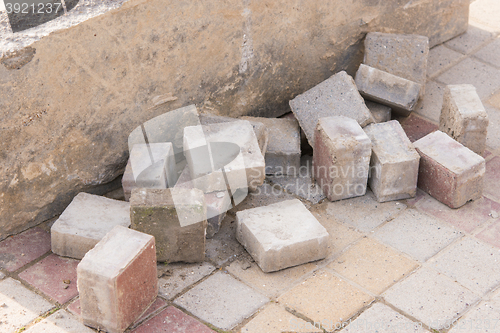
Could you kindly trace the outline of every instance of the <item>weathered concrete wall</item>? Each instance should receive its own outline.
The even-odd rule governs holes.
[[[0,239],[60,213],[78,191],[100,191],[98,185],[110,182],[122,173],[127,159],[127,137],[131,130],[146,120],[172,109],[194,103],[201,109],[226,115],[275,116],[288,111],[288,100],[344,68],[352,75],[362,59],[362,39],[367,31],[415,33],[429,36],[433,45],[466,31],[469,0],[356,0],[304,1],[218,0],[196,1],[130,0],[120,8],[66,30],[55,32],[35,43],[17,58],[3,59],[0,73]]]

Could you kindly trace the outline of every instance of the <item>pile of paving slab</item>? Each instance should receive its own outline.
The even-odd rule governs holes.
[[[422,36],[369,33],[365,41],[365,57],[354,79],[344,71],[338,73],[290,101],[292,114],[279,118],[242,117],[238,119],[197,113],[195,106],[182,107],[182,120],[194,115],[198,121],[192,126],[179,126],[172,142],[129,141],[130,157],[122,181],[126,202],[84,193],[79,193],[51,228],[52,251],[58,255],[81,259],[77,269],[82,318],[86,325],[108,332],[123,332],[152,304],[157,294],[157,262],[199,262],[205,260],[205,241],[217,233],[226,212],[262,186],[267,174],[276,177],[296,177],[301,166],[301,130],[313,150],[311,177],[329,200],[333,201],[365,195],[368,185],[379,202],[410,198],[416,195],[417,186],[450,207],[457,208],[481,196],[485,169],[484,153],[488,118],[473,86],[467,85],[448,86],[445,92],[439,130],[411,143],[398,121],[391,120],[391,114],[408,115],[422,96],[426,78],[428,39]],[[272,272],[327,257],[329,234],[300,200],[294,199],[236,212],[236,237],[264,272]]]

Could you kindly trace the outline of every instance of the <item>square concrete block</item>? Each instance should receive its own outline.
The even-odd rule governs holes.
[[[360,95],[352,77],[348,75],[345,71],[341,71],[307,91],[297,96],[289,102],[292,111],[299,122],[300,126],[304,132],[310,145],[314,146],[314,140],[315,130],[319,119],[323,117],[338,116],[346,116],[354,119],[363,127],[375,121]]]
[[[417,83],[425,85],[426,80],[428,56],[429,56],[429,40],[427,36],[413,35],[394,34],[375,32],[371,32],[366,35],[364,46],[365,44],[364,64]]]
[[[265,161],[252,126],[247,120],[238,120],[233,122],[188,127],[184,128],[184,151],[195,187],[201,189],[206,193],[216,191],[226,190],[229,186],[233,195],[236,190],[241,189],[255,188],[263,183],[265,176]]]
[[[242,119],[264,123],[263,124],[267,127],[269,135],[269,140],[265,157],[265,170],[266,174],[292,175],[296,175],[300,167],[300,160],[301,154],[300,143],[301,141],[299,125],[297,119],[281,118],[242,117]]]
[[[489,121],[486,111],[478,95],[474,86],[469,84],[463,84],[461,85],[448,85],[444,93],[443,102],[439,124],[439,129],[479,155],[483,154],[486,147],[487,132]]]
[[[130,156],[122,180],[122,184],[124,192],[125,198],[128,202],[131,191],[134,188],[163,188],[172,187],[177,179],[176,169],[176,165],[172,143],[167,143],[135,144],[130,152]]]
[[[370,169],[369,184],[378,201],[382,202],[410,198],[416,195],[419,161],[420,157],[405,133],[399,122],[395,120],[388,122],[368,125],[364,130],[372,142],[372,152],[370,164]]]
[[[174,188],[170,189],[133,189],[130,201],[131,207],[130,212],[132,228],[155,237],[157,260],[161,262],[175,262],[179,261],[190,262],[196,262],[203,261],[205,257],[205,237],[207,225],[206,217],[207,213],[204,194],[200,189],[194,189]]]
[[[481,197],[483,190],[483,181],[485,173],[485,162],[484,158],[478,155],[441,131],[436,131],[415,142],[414,145],[421,157],[420,161],[419,170],[418,187],[420,188],[441,202],[452,208],[457,208],[463,205],[468,201],[477,199]]]
[[[158,291],[155,246],[155,241],[154,237],[120,226],[116,226],[91,250],[87,253],[77,267],[78,278],[77,282],[80,299],[82,319],[85,325],[112,333],[117,332],[122,332],[137,319],[155,301]]]
[[[422,88],[421,84],[411,81],[367,65],[361,64],[355,76],[355,81],[361,95],[366,98],[391,107],[394,111],[403,115],[409,115],[415,108]]]
[[[225,216],[227,211],[232,208],[231,202],[231,198],[228,191],[219,191],[207,193],[204,194],[207,208],[207,222],[208,222],[206,234],[206,238],[211,238],[219,231],[221,223]],[[191,189],[195,187],[191,179],[189,168],[190,167],[186,166],[180,176],[174,188],[180,188]]]
[[[130,207],[129,203],[81,192],[73,200],[51,227],[51,244],[52,252],[61,256],[69,257],[77,259],[82,259],[86,253],[96,245],[114,226],[119,225],[126,227],[130,227]]]
[[[313,261],[325,258],[328,254],[329,234],[325,229],[298,199],[295,199],[237,212],[236,216],[237,224],[236,238],[246,249],[264,272],[271,272]]]
[[[366,100],[365,99],[365,103],[368,108],[372,114],[373,117],[376,123],[386,122],[391,120],[391,113],[392,109],[390,107],[372,101]]]
[[[329,200],[334,201],[352,197],[365,195],[368,177],[371,152],[371,141],[357,122],[351,118],[340,116],[329,117],[320,118],[316,129],[314,150],[313,157],[313,176]]]

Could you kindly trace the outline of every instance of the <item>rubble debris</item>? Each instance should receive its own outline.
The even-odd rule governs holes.
[[[237,223],[236,237],[249,253],[264,272],[271,272],[313,261],[325,258],[328,252],[329,235],[327,231],[298,199],[293,199],[265,206],[240,211],[236,213]]]
[[[158,288],[154,237],[120,226],[116,226],[91,250],[87,253],[77,267],[77,284],[80,297],[81,311],[84,325],[109,332],[122,332],[142,315],[142,314],[155,300],[158,292]]]
[[[378,202],[382,202],[410,198],[416,195],[419,162],[420,157],[397,120],[387,122],[378,124],[371,124],[363,129],[372,142],[372,152],[370,166],[369,185],[376,197]]]
[[[82,259],[86,253],[96,245],[114,226],[119,225],[126,227],[130,227],[130,207],[129,203],[81,192],[73,200],[51,227],[51,248],[53,253],[63,256],[78,259]]]
[[[439,125],[440,130],[481,156],[484,152],[486,147],[486,140],[489,121],[486,111],[478,95],[474,86],[469,84],[463,84],[461,85],[448,85],[445,90]]]
[[[446,134],[440,131],[436,131],[413,143],[421,157],[419,166],[418,187],[426,192],[439,201],[452,208],[456,208],[460,207],[470,200],[474,200],[480,198],[482,194],[485,169],[485,162],[484,158],[475,153],[450,137]]]

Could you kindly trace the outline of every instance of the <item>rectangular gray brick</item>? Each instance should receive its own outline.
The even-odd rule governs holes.
[[[391,114],[392,110],[390,107],[372,101],[366,100],[365,101],[366,105],[370,111],[376,123],[386,122],[391,120]]]

